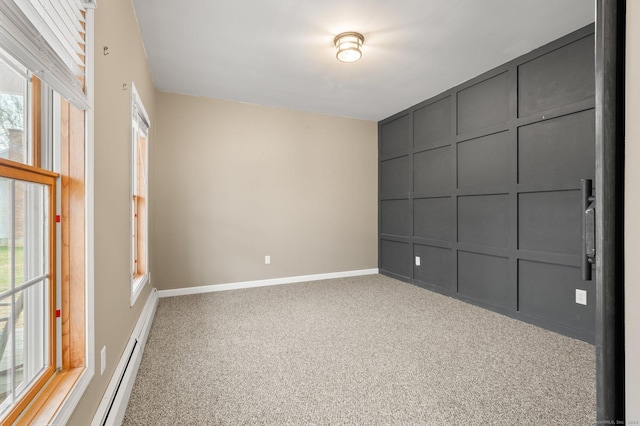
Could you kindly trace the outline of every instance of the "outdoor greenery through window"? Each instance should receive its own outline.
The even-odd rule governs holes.
[[[34,104],[32,78],[26,70],[0,51],[0,159],[9,160],[0,162],[0,419],[15,407],[28,392],[32,391],[36,382],[43,383],[53,372],[54,325],[51,316],[54,293],[52,269],[54,253],[50,252],[53,229],[52,215],[55,211],[53,203],[55,199],[55,173],[33,167],[33,152],[39,141],[34,140],[35,128],[40,125],[32,120],[31,109]]]

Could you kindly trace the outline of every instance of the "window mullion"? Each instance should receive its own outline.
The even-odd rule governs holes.
[[[15,383],[15,371],[13,367],[14,363],[15,351],[15,292],[14,292],[16,281],[16,200],[16,180],[11,180],[11,228],[10,244],[11,260],[10,272],[11,278],[11,308],[8,321],[9,326],[8,330],[10,341],[10,354],[7,365],[10,376],[10,381],[9,390],[11,393],[11,403],[14,404],[16,400]]]
[[[9,372],[10,378],[10,383],[9,390],[11,394],[11,401],[12,405],[15,404],[16,399],[15,384],[15,369],[14,369],[16,349],[15,342],[15,320],[14,322],[16,308],[15,303],[15,298],[16,296],[14,292],[11,296],[11,309],[8,321],[9,325],[8,331],[10,335],[10,346],[11,344],[10,354],[7,367]]]
[[[16,268],[15,259],[15,240],[16,236],[15,223],[16,210],[15,201],[15,185],[16,181],[12,179],[10,187],[10,202],[11,204],[9,210],[11,211],[10,230],[9,246],[10,260],[10,269],[9,273],[10,277],[10,289],[12,292],[15,287],[15,266]]]

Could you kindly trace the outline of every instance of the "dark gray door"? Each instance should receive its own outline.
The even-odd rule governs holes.
[[[595,179],[595,126],[594,41],[593,26],[589,26],[385,120],[379,123],[379,161],[380,191],[379,266],[382,273],[434,290],[591,342],[595,339],[595,284],[581,280],[580,267],[581,245],[581,179]],[[586,291],[586,304],[576,303],[576,295],[583,296]]]

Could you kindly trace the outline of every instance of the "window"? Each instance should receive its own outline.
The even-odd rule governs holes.
[[[29,397],[39,390],[54,373],[56,340],[55,305],[55,228],[56,174],[41,167],[39,153],[43,145],[40,136],[40,82],[0,50],[0,418],[21,410],[29,401]]]
[[[149,281],[148,256],[148,155],[149,121],[148,116],[132,81],[131,85],[132,135],[131,142],[132,148],[131,195],[131,278],[132,282],[131,289],[131,304],[133,305],[145,284]]]
[[[95,2],[91,0],[48,0],[44,9],[40,0],[17,0],[0,3],[0,179],[0,323],[0,424],[65,424],[93,377],[94,347],[87,344],[92,323],[92,249],[93,209],[91,198],[93,150],[90,124],[92,120],[93,10]]]

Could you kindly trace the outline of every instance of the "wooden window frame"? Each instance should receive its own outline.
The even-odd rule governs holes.
[[[8,177],[17,176],[24,180],[32,173],[40,173],[53,179],[50,195],[52,228],[49,248],[51,256],[50,303],[50,365],[29,390],[0,421],[0,425],[16,424],[50,424],[62,404],[68,396],[86,369],[86,295],[85,220],[85,111],[78,109],[65,100],[60,101],[60,175],[31,166],[0,159],[0,172]],[[58,337],[56,326],[56,252],[61,259],[60,268],[60,303],[61,319],[60,324],[61,360],[56,362],[56,344]],[[60,234],[61,248],[57,250],[56,227],[56,179],[59,175],[60,187]],[[56,364],[62,367],[56,371]],[[33,153],[41,150],[34,148]]]
[[[148,115],[133,81],[131,85],[131,176],[130,215],[131,251],[130,255],[131,275],[131,290],[130,303],[132,307],[145,286],[150,281],[149,262],[148,216],[149,194],[149,164],[148,160],[150,123]]]
[[[48,257],[47,261],[48,279],[48,312],[46,316],[49,328],[46,332],[48,340],[46,361],[47,365],[34,381],[28,389],[0,419],[0,425],[12,423],[31,402],[53,376],[56,370],[57,336],[56,308],[57,286],[57,253],[56,246],[57,242],[56,221],[57,186],[56,181],[59,176],[57,173],[42,168],[41,162],[42,142],[42,84],[38,78],[29,73],[28,77],[29,85],[27,92],[27,100],[28,116],[26,121],[29,125],[25,163],[0,158],[0,176],[18,181],[46,185],[48,192],[48,245],[47,249]]]
[[[55,314],[56,310],[56,213],[56,180],[59,174],[32,166],[0,158],[0,176],[19,181],[45,185],[48,189],[48,226],[49,230],[48,241],[48,311],[47,315],[49,327],[47,333],[48,341],[46,366],[23,395],[17,399],[13,406],[7,412],[2,419],[2,424],[11,424],[31,402],[55,373],[56,357],[56,343],[57,339]]]
[[[60,304],[61,310],[61,334],[62,350],[61,369],[56,372],[47,385],[18,420],[18,424],[51,424],[59,408],[68,396],[86,369],[86,314],[85,293],[86,287],[85,260],[85,223],[86,219],[85,200],[85,111],[78,109],[62,98],[60,108],[60,151],[61,155],[60,168],[60,196],[61,269]]]

